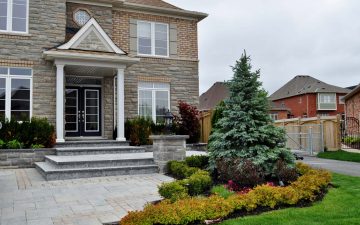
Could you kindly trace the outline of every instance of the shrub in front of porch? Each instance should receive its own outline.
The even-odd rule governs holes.
[[[56,141],[55,136],[55,131],[54,126],[49,123],[46,118],[35,118],[35,117],[28,121],[19,122],[15,120],[2,120],[2,129],[0,129],[0,136],[6,144],[6,148],[32,148],[32,146],[41,146],[49,148],[53,147]]]

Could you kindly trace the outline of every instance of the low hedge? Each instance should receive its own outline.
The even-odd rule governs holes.
[[[324,170],[313,169],[306,165],[299,163],[296,167],[302,175],[288,186],[284,187],[275,187],[267,185],[260,185],[255,188],[246,194],[235,194],[225,199],[217,195],[213,195],[207,198],[203,197],[188,198],[179,200],[173,203],[169,200],[165,200],[155,205],[147,205],[143,211],[139,211],[131,212],[119,222],[122,225],[135,225],[140,224],[144,225],[163,224],[193,224],[199,222],[203,222],[207,220],[223,219],[228,217],[237,212],[251,212],[262,207],[273,209],[278,206],[288,206],[295,205],[303,201],[307,201],[311,202],[315,200],[318,195],[328,186],[331,180],[331,174]]]
[[[184,179],[189,177],[201,169],[198,169],[200,168],[190,167],[184,162],[180,161],[171,161],[167,163],[168,173],[172,176],[177,179]]]

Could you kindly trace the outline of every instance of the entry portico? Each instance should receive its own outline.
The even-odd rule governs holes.
[[[116,90],[114,89],[112,98],[116,100],[116,115],[113,122],[116,123],[117,132],[116,137],[116,141],[126,141],[125,137],[124,124],[125,120],[124,109],[124,83],[125,69],[132,64],[138,63],[141,59],[128,57],[126,53],[117,47],[93,17],[66,43],[58,47],[43,52],[45,60],[53,61],[56,68],[56,139],[58,143],[65,142],[65,138],[66,134],[77,134],[81,137],[85,133],[95,135],[99,133],[102,137],[101,121],[108,120],[112,117],[105,116],[101,106],[103,101],[101,91],[89,85],[83,83],[81,86],[85,85],[85,91],[80,93],[78,88],[69,87],[66,81],[67,76],[71,76],[78,79],[93,78],[107,78],[116,77]],[[84,133],[77,132],[81,130],[80,123],[83,127]],[[67,122],[69,128],[64,127]],[[81,100],[78,96],[82,96]],[[70,102],[74,102],[73,106]]]

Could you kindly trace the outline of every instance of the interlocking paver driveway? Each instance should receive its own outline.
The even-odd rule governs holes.
[[[129,211],[142,209],[146,203],[161,199],[157,192],[157,186],[163,182],[167,182],[173,179],[160,174],[138,175],[94,178],[46,182],[35,169],[4,169],[0,171],[0,208],[1,214],[0,225],[100,225],[105,223],[118,221],[122,217]]]

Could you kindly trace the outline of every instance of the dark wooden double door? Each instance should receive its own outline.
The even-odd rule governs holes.
[[[101,88],[93,87],[75,87],[67,86],[65,93],[65,129],[67,137],[79,137],[100,136],[102,135],[101,126]]]

